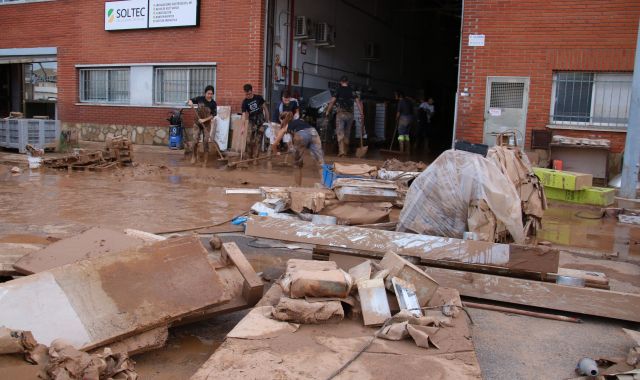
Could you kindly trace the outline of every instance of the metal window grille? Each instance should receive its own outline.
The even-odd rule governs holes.
[[[215,67],[157,67],[155,70],[155,83],[154,102],[157,104],[184,104],[186,100],[202,94],[204,89],[207,85],[213,85],[215,89]]]
[[[631,86],[632,74],[628,73],[563,72],[555,72],[553,79],[553,91],[552,110],[550,118],[552,123],[575,125],[591,125],[604,126],[624,129],[627,125],[631,96]]]
[[[107,69],[80,69],[80,102],[105,103],[113,103],[124,104],[129,103],[130,96],[129,89],[129,82],[130,70],[127,68],[111,68]]]
[[[521,109],[523,106],[525,84],[516,82],[492,82],[491,85],[490,107],[494,108],[514,108]]]

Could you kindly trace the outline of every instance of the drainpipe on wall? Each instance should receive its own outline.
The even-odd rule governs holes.
[[[638,175],[640,167],[640,24],[639,22],[638,34],[636,43],[635,60],[632,81],[631,100],[623,161],[621,185],[619,194],[621,198],[636,199],[636,188],[638,181]]]
[[[288,64],[288,88],[290,92],[292,85],[293,57],[293,47],[295,24],[295,0],[290,0],[290,11],[289,34],[289,56],[287,64]]]
[[[463,0],[461,5],[462,9],[461,20],[460,35],[460,39],[458,59],[458,71],[456,89],[455,95],[453,127],[451,147],[453,149],[455,145],[456,135],[457,130],[458,108],[460,93],[459,88],[460,90],[461,65],[461,56],[463,40],[464,16],[464,0]]]

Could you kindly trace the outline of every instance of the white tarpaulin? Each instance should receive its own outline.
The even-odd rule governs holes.
[[[397,231],[412,231],[416,233],[458,238],[462,238],[465,231],[469,231],[468,224],[470,205],[484,200],[497,220],[505,226],[515,241],[519,243],[524,241],[522,214],[520,199],[513,185],[494,163],[477,154],[456,150],[448,150],[442,154],[418,176],[409,188],[397,227]]]

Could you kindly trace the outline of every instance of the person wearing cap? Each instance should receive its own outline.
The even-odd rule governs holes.
[[[308,149],[321,168],[324,163],[324,155],[320,138],[316,129],[311,125],[300,119],[293,119],[293,113],[289,111],[285,111],[280,114],[281,127],[277,134],[274,142],[272,148],[274,154],[279,154],[276,148],[286,133],[293,135],[294,157],[294,164],[297,168],[294,172],[295,185],[301,186],[302,182],[303,155]]]
[[[328,118],[335,103],[337,104],[336,127],[336,135],[338,142],[339,153],[338,156],[342,157],[346,155],[348,150],[351,127],[354,120],[354,103],[359,108],[361,123],[365,122],[362,103],[349,84],[349,79],[345,76],[340,77],[340,84],[336,90],[328,105],[326,113]]]

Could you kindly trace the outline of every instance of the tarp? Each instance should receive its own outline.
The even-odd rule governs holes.
[[[416,178],[409,189],[400,215],[397,231],[410,231],[422,234],[459,238],[463,238],[463,233],[468,230],[469,209],[472,204],[484,201],[497,220],[503,224],[516,242],[520,243],[524,241],[522,218],[522,211],[518,195],[512,183],[493,162],[477,154],[456,150],[448,150],[442,154],[424,171]]]

